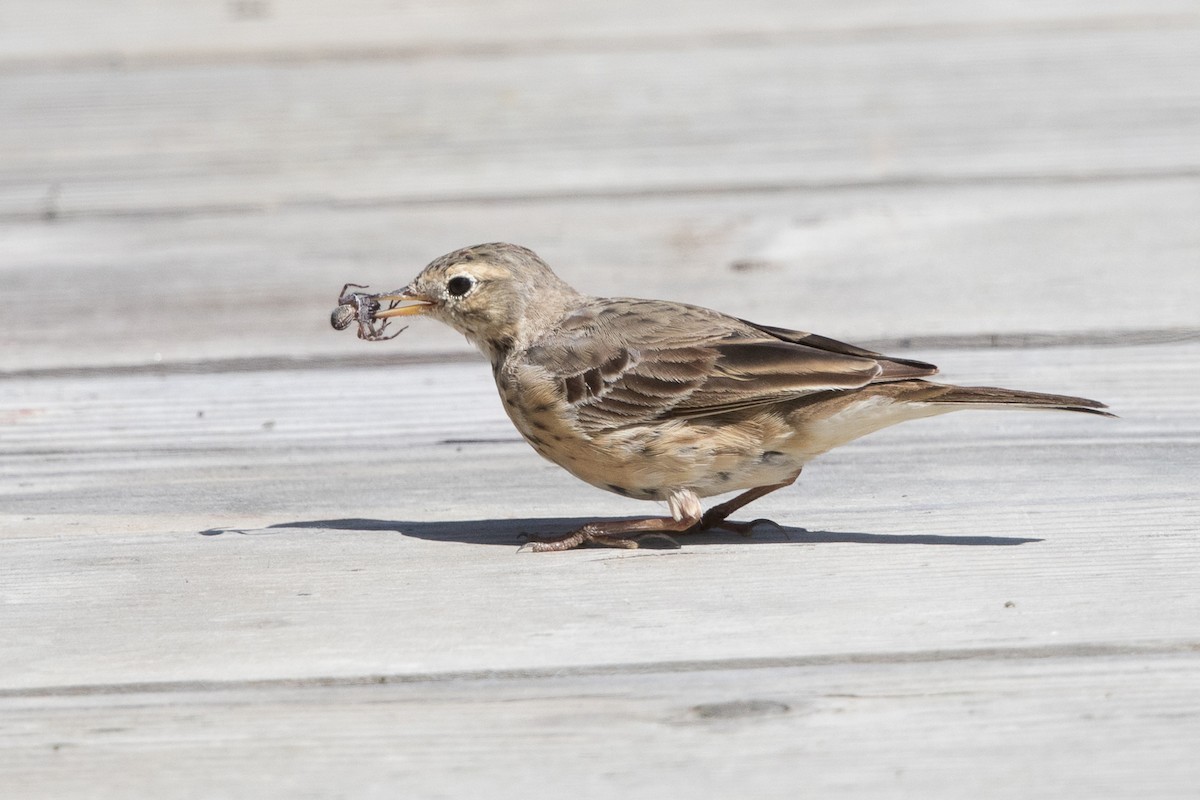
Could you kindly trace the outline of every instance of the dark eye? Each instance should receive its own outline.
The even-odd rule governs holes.
[[[473,279],[467,276],[459,275],[449,279],[447,283],[447,290],[450,295],[456,297],[460,297],[464,295],[473,287],[474,283]]]

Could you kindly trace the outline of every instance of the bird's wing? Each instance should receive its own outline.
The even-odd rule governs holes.
[[[807,346],[832,353],[872,359],[881,364],[882,372],[875,382],[926,377],[937,373],[938,369],[935,365],[916,360],[899,358],[888,356],[830,338],[811,333],[758,324],[743,320],[738,321],[779,340]]]
[[[656,420],[710,416],[790,400],[821,392],[855,389],[874,382],[924,376],[936,371],[931,365],[888,359],[865,350],[809,334],[757,326],[706,309],[665,302],[617,299],[596,301],[580,309],[526,351],[525,362],[558,384],[559,397],[571,407],[580,424],[589,429],[606,429]]]

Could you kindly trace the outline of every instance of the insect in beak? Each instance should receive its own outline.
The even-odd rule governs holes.
[[[358,326],[357,337],[367,341],[380,341],[395,338],[404,328],[390,334],[385,333],[389,323],[388,317],[419,313],[421,309],[433,302],[405,292],[382,294],[371,294],[363,292],[346,292],[351,288],[368,288],[362,285],[346,283],[339,294],[338,305],[331,314],[330,323],[335,330],[343,330],[356,322]],[[397,306],[401,302],[419,300],[415,305]],[[390,302],[389,309],[382,309],[381,301]]]

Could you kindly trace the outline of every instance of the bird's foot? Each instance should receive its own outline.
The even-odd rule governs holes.
[[[593,523],[584,526],[570,533],[555,537],[547,537],[531,534],[521,534],[525,542],[516,552],[550,552],[567,550],[589,545],[627,549],[639,549],[641,540],[656,539],[664,541],[672,548],[677,549],[681,546],[673,537],[661,532],[627,532],[615,533],[605,530],[602,525]]]

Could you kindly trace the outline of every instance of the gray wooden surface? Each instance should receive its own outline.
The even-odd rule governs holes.
[[[398,3],[21,1],[0,6],[0,791],[6,797],[1085,797],[1194,798],[1200,782],[1200,194],[1200,11],[1193,2],[894,3]],[[718,533],[685,540],[683,548],[516,555],[521,532],[556,532],[596,517],[657,513],[656,507],[595,491],[538,458],[510,430],[483,364],[451,333],[423,320],[389,344],[367,344],[327,328],[336,292],[348,279],[393,289],[446,249],[496,238],[531,245],[588,292],[678,298],[938,362],[947,380],[1082,394],[1110,402],[1120,421],[1061,414],[965,413],[895,428],[833,453],[750,510],[782,524],[748,539]]]

